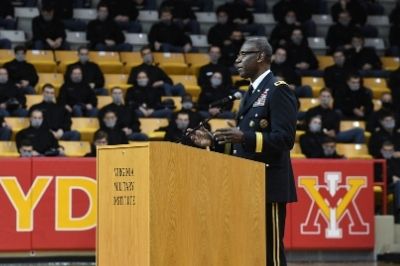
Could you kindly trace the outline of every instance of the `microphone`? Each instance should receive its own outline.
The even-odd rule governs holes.
[[[228,103],[233,102],[233,101],[238,99],[238,100],[242,98],[242,94],[239,92],[235,92],[235,93],[228,96],[219,100],[213,102],[208,106],[211,108],[222,106]]]

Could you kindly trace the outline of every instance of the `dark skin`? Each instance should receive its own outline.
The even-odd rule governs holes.
[[[251,41],[246,41],[243,45],[239,53],[235,62],[235,66],[237,69],[240,76],[245,79],[249,79],[253,82],[261,75],[270,68],[269,59],[264,52],[259,51],[255,43]],[[197,145],[201,147],[211,146],[212,142],[212,135],[218,144],[235,143],[243,143],[244,133],[233,124],[229,123],[230,128],[225,128],[219,129],[213,134],[204,128],[195,131],[191,136],[192,141]]]

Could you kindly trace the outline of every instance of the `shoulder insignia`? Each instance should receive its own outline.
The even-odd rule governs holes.
[[[278,81],[274,83],[275,86],[286,85],[288,86],[288,84],[284,81]]]

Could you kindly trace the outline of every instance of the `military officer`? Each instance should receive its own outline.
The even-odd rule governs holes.
[[[284,250],[283,239],[285,227],[286,204],[297,200],[294,179],[290,157],[290,153],[295,141],[296,120],[298,107],[295,95],[284,81],[278,81],[270,70],[272,51],[271,47],[266,39],[254,37],[249,39],[243,44],[235,62],[236,67],[241,77],[250,79],[251,85],[242,100],[237,119],[237,127],[224,128],[212,133],[204,129],[196,130],[191,138],[199,146],[212,146],[214,142],[221,144],[231,143],[233,155],[265,163],[266,167],[266,186],[267,198],[266,207],[267,255],[267,266],[274,266],[286,265]]]

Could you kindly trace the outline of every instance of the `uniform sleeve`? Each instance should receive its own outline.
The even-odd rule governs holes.
[[[272,150],[278,152],[284,150],[292,150],[295,140],[297,109],[297,103],[294,95],[287,85],[288,84],[282,84],[277,87],[269,100],[270,108],[270,118],[271,128],[270,132],[253,132],[249,131],[244,133],[244,147],[246,151],[251,152],[261,153],[265,151]]]

